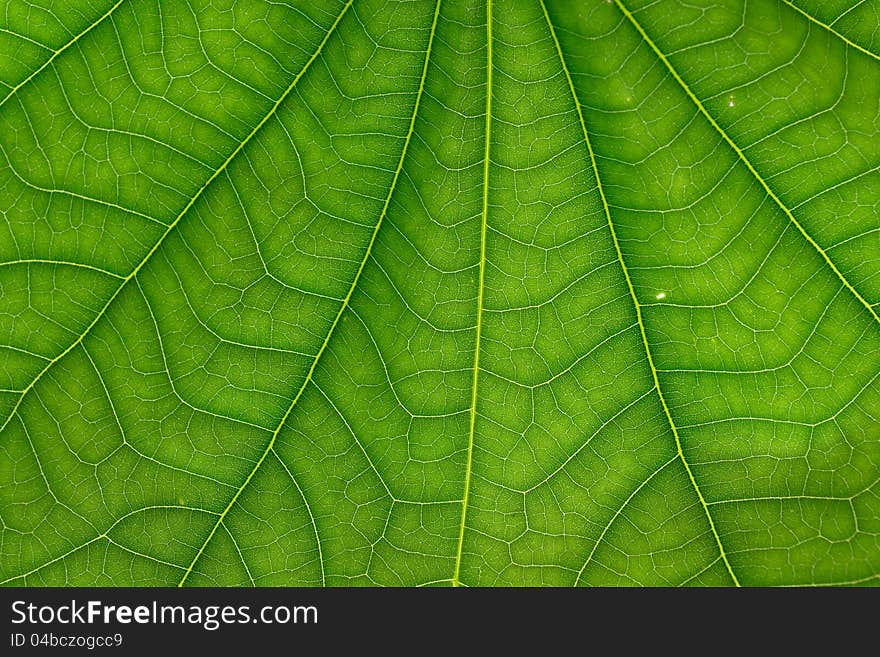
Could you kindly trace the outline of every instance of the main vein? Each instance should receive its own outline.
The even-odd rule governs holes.
[[[1,433],[15,415],[27,394],[38,383],[48,370],[80,344],[104,315],[110,306],[130,281],[134,279],[184,217],[214,180],[224,172],[232,161],[259,131],[276,113],[279,107],[320,54],[328,40],[354,0],[348,0],[315,51],[295,78],[262,119],[235,149],[230,154],[217,170],[209,177],[165,230],[153,246],[131,272],[124,277],[92,321],[78,337],[62,352],[50,360],[25,389],[21,393],[5,421],[0,426]]]
[[[766,193],[778,206],[807,241],[819,254],[836,275],[841,282],[866,309],[876,322],[880,323],[880,317],[871,305],[854,287],[839,270],[823,248],[811,237],[789,209],[771,188],[744,153],[707,110],[668,59],[646,32],[642,26],[620,0],[613,0],[620,10],[635,28],[647,44],[666,67],[677,82],[696,106],[700,112],[733,150],[760,184]]]
[[[75,36],[68,42],[57,50],[54,50],[52,55],[41,65],[23,80],[13,87],[7,95],[2,99],[0,99],[0,107],[20,89],[28,83],[51,64],[55,59],[81,39],[85,35],[109,17],[125,0],[118,0],[115,4],[100,17]]]
[[[619,242],[598,169],[597,162],[586,125],[581,104],[578,97],[558,39],[544,1],[539,0],[561,63],[577,113],[601,200],[616,253],[634,307],[643,345],[653,381],[653,387],[656,391],[665,415],[673,434],[678,458],[680,459],[707,518],[710,529],[718,548],[722,560],[734,584],[741,586],[732,568],[705,499],[684,453],[679,433],[662,390],[646,332],[641,309]]]
[[[315,371],[345,310],[348,306],[367,263],[386,215],[401,172],[413,133],[426,80],[430,57],[442,0],[437,0],[432,21],[423,67],[412,113],[401,153],[387,194],[382,209],[356,273],[319,349],[315,355],[304,379],[271,436],[267,445],[248,475],[219,516],[215,524],[189,565],[177,586],[182,587],[209,543],[243,492],[273,449],[278,436],[313,377]],[[345,9],[351,4],[350,0]]]
[[[461,517],[452,584],[455,588],[460,585],[460,571],[472,472],[478,386],[485,275],[489,181],[492,99],[492,0],[487,1],[487,77],[484,162],[483,175],[483,192],[481,217],[480,250],[477,302],[477,313],[471,401],[469,417],[468,443]]]

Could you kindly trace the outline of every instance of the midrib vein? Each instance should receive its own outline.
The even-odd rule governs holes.
[[[642,26],[620,0],[614,0],[616,5],[638,32],[645,42],[662,62],[676,81],[695,105],[699,111],[732,149],[762,187],[766,193],[784,213],[810,245],[814,248],[843,284],[864,307],[876,322],[880,324],[880,317],[870,303],[861,295],[836,266],[827,253],[807,232],[791,211],[776,194],[750,161],[745,154],[706,109],[669,60],[650,37]]]
[[[741,586],[732,568],[708,506],[684,453],[677,426],[673,419],[662,389],[647,336],[641,309],[619,242],[599,172],[595,155],[586,125],[581,104],[577,95],[569,69],[566,63],[562,49],[545,4],[544,0],[539,0],[572,96],[589,156],[592,170],[596,179],[597,190],[600,196],[616,255],[626,282],[629,294],[634,307],[641,338],[655,389],[674,438],[677,455],[683,465],[704,512],[722,560],[734,584]],[[583,567],[578,575],[578,581],[583,571]]]
[[[277,438],[312,379],[321,358],[328,346],[336,328],[349,303],[367,263],[387,212],[401,172],[413,133],[424,88],[442,0],[437,0],[432,21],[423,67],[411,117],[401,153],[386,197],[378,219],[352,282],[303,381],[273,432],[267,445],[258,460],[219,516],[215,524],[192,560],[178,584],[178,588],[183,586],[199,559],[228,514],[270,453],[273,452]],[[318,533],[314,518],[309,511],[317,541]],[[282,463],[289,476],[293,479],[293,473]],[[302,496],[303,492],[294,478],[294,483]],[[321,566],[323,578],[324,566],[322,561]],[[308,505],[303,494],[303,501]],[[345,9],[351,4],[350,0]]]
[[[20,82],[11,88],[10,92],[2,99],[0,99],[0,108],[24,86],[50,65],[60,55],[76,43],[84,36],[108,18],[126,0],[118,0],[115,4],[100,17],[75,36],[58,50],[54,50],[52,55],[41,65],[29,75]]]
[[[80,344],[105,314],[107,310],[129,282],[134,279],[201,196],[214,180],[224,172],[232,161],[259,131],[276,113],[279,107],[320,54],[330,37],[353,2],[353,0],[348,0],[315,51],[291,83],[266,114],[247,136],[231,153],[215,172],[209,177],[165,230],[153,246],[131,272],[125,276],[89,325],[66,349],[50,360],[31,382],[22,392],[9,414],[0,427],[0,434],[16,414],[26,396],[50,369]]]
[[[478,279],[476,328],[471,400],[469,418],[468,442],[460,524],[452,583],[453,587],[459,587],[463,544],[466,525],[472,470],[476,417],[484,290],[486,254],[486,245],[489,187],[488,182],[490,159],[491,125],[492,107],[492,0],[487,0],[487,64],[485,138],[480,243],[479,270]]]
[[[877,54],[854,42],[833,28],[832,26],[821,21],[804,10],[789,0],[782,0],[782,2],[790,7],[813,23],[823,28],[853,48],[867,55],[876,60],[880,61],[880,55]]]

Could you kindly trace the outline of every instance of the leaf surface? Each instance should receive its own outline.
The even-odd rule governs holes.
[[[399,1],[7,0],[0,20],[0,159],[0,581],[8,585],[810,585],[878,584],[880,561],[880,5],[872,0],[583,0]]]

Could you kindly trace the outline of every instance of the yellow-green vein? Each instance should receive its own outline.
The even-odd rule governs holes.
[[[67,267],[93,271],[112,278],[119,279],[125,279],[123,276],[102,268],[83,263],[72,262],[63,260],[53,260],[34,258],[28,258],[12,261],[0,262],[0,268],[22,265],[45,265],[52,266]]]
[[[836,275],[841,282],[856,298],[866,309],[876,322],[880,323],[880,317],[871,305],[854,287],[839,270],[822,247],[811,237],[789,209],[770,187],[751,162],[727,133],[708,112],[668,59],[646,32],[642,26],[620,0],[614,0],[615,4],[643,38],[646,43],[663,63],[677,82],[696,106],[700,112],[733,150],[763,188],[765,192],[778,206],[807,241],[819,254]]]
[[[665,415],[674,437],[677,454],[683,465],[704,512],[721,557],[734,584],[739,587],[739,581],[732,568],[705,499],[685,456],[677,426],[674,421],[662,390],[647,336],[640,305],[620,246],[599,172],[595,155],[586,125],[581,104],[577,95],[571,75],[565,60],[563,52],[545,4],[544,0],[539,0],[560,60],[577,113],[601,200],[615,251],[634,307],[642,341],[653,382],[653,386],[656,391]]]
[[[802,9],[789,0],[781,0],[786,4],[813,23],[823,28],[840,39],[853,48],[871,57],[876,60],[880,61],[880,55],[877,54],[859,45],[837,31],[830,25],[819,20]]]
[[[76,43],[85,35],[109,17],[125,0],[118,0],[113,6],[100,17],[89,25],[59,49],[53,51],[53,54],[40,66],[29,75],[16,85],[12,87],[10,91],[4,98],[0,99],[0,107],[20,89],[28,83],[51,64],[57,57]]]
[[[318,364],[329,343],[344,312],[348,306],[369,258],[387,212],[400,175],[414,130],[419,107],[425,84],[433,42],[440,10],[441,0],[437,0],[431,25],[423,67],[411,117],[401,153],[386,197],[378,219],[352,282],[334,318],[320,347],[315,355],[303,381],[272,434],[266,447],[246,478],[219,516],[217,521],[187,568],[177,587],[182,587],[209,543],[226,517],[268,456],[273,451],[277,438],[298,402],[311,381]],[[317,528],[309,510],[313,525],[317,541]],[[297,482],[294,480],[296,487],[302,492]],[[323,578],[324,566],[322,561],[321,566]],[[293,479],[293,475],[288,469],[288,473]],[[308,505],[303,495],[304,504]],[[320,543],[318,549],[320,555]]]
[[[15,415],[28,392],[38,383],[48,370],[80,344],[104,315],[110,306],[129,282],[134,279],[166,239],[213,181],[225,171],[230,163],[242,150],[265,124],[274,116],[280,106],[320,54],[328,40],[354,0],[348,0],[315,51],[291,83],[262,119],[236,148],[231,153],[215,172],[209,177],[165,230],[153,246],[131,272],[125,276],[95,317],[75,341],[55,357],[51,359],[22,392],[5,420],[0,427],[1,433]]]
[[[488,182],[490,155],[492,101],[492,0],[487,1],[487,59],[485,137],[480,245],[476,323],[471,402],[469,416],[468,446],[467,451],[462,508],[452,584],[455,588],[460,585],[460,571],[471,479],[475,431],[480,352],[484,290],[488,204]]]

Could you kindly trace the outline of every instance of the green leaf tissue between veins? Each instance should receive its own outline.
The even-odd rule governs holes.
[[[880,4],[874,0],[348,0],[253,2],[192,0],[5,0],[0,17],[0,446],[0,580],[6,585],[300,585],[483,586],[876,585],[880,582],[880,33]]]

